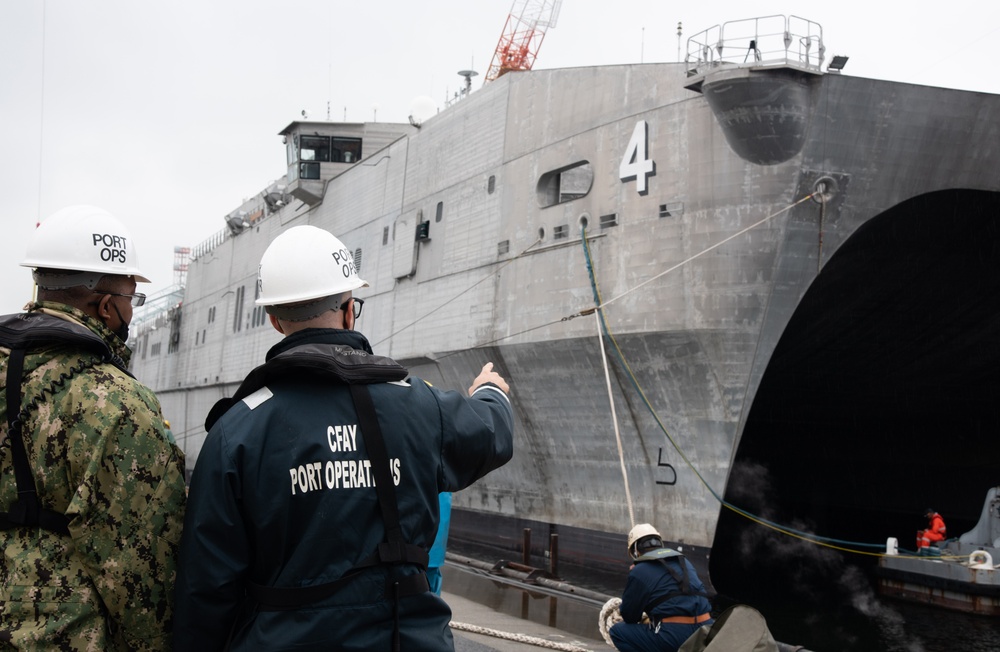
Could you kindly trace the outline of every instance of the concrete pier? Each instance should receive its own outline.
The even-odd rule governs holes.
[[[442,596],[453,609],[453,630],[456,652],[509,652],[546,649],[604,651],[613,649],[601,639],[597,627],[597,611],[594,612],[594,632],[591,638],[515,616],[465,597],[443,591]],[[467,625],[490,632],[486,633],[465,629]]]

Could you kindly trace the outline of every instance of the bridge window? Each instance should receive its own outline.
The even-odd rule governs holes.
[[[325,162],[330,161],[330,141],[329,137],[321,136],[312,136],[302,135],[300,138],[300,161],[314,161]]]
[[[301,162],[299,165],[299,178],[308,180],[315,179],[320,179],[320,164],[316,162]]]
[[[337,162],[352,163],[357,161],[361,158],[362,152],[362,140],[357,138],[350,138],[332,137],[332,141],[331,162]]]
[[[318,164],[315,168],[317,176],[304,177],[305,170],[312,170],[313,165],[326,162],[349,163],[357,162],[361,158],[362,152],[362,139],[356,138],[335,137],[303,134],[298,137],[298,155],[297,160],[300,164],[301,178],[318,178]]]
[[[571,201],[586,196],[592,187],[593,179],[593,169],[589,161],[582,161],[542,174],[536,186],[536,195],[539,206],[543,208]]]

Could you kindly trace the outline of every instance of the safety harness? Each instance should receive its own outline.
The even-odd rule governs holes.
[[[426,575],[429,554],[422,548],[404,541],[399,519],[398,505],[386,447],[367,384],[405,380],[408,371],[393,360],[341,345],[305,344],[279,354],[249,374],[232,398],[219,401],[211,411],[205,425],[208,430],[233,405],[273,381],[292,376],[297,380],[310,377],[348,385],[359,420],[359,425],[375,478],[376,494],[386,531],[386,541],[379,544],[374,552],[354,565],[339,579],[323,584],[288,587],[264,586],[247,581],[247,594],[254,599],[261,611],[292,610],[331,596],[360,575],[364,569],[380,565],[410,564],[419,566],[423,572],[399,578],[387,578],[386,592],[393,600],[393,651],[399,651],[399,598],[427,592],[429,587]]]
[[[680,552],[667,548],[660,548],[644,554],[637,558],[636,562],[658,561],[678,584],[680,588],[647,604],[644,609],[651,615],[653,609],[662,603],[679,596],[694,596],[709,597],[707,593],[692,590],[687,566],[684,562],[684,556]],[[675,570],[674,564],[668,564],[668,559],[675,560],[681,571]]]
[[[42,507],[37,494],[37,487],[31,470],[24,443],[22,428],[28,413],[63,386],[73,376],[88,368],[104,362],[111,363],[128,374],[124,361],[113,353],[105,341],[88,329],[69,321],[44,313],[27,313],[0,317],[0,345],[10,349],[7,368],[5,393],[8,429],[7,436],[11,449],[18,497],[7,512],[0,514],[0,531],[23,527],[38,527],[67,536],[69,519],[64,514]],[[61,375],[22,407],[21,394],[25,354],[31,348],[60,343],[77,344],[93,352],[97,357],[82,362]]]

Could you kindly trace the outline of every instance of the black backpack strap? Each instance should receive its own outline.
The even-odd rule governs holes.
[[[6,384],[6,398],[8,429],[8,438],[11,448],[18,498],[12,505],[9,512],[0,514],[0,531],[20,527],[38,527],[64,535],[69,535],[68,525],[69,519],[63,514],[42,508],[38,499],[37,490],[25,449],[21,427],[21,389],[25,348],[12,348],[8,361]]]
[[[353,384],[349,386],[358,416],[362,437],[371,461],[378,501],[385,525],[387,542],[379,544],[378,553],[381,561],[389,563],[400,562],[403,558],[403,540],[394,485],[390,472],[389,458],[370,393],[366,385]]]
[[[262,611],[274,611],[294,609],[330,596],[354,579],[365,568],[386,564],[415,564],[426,570],[428,562],[428,552],[418,546],[406,543],[403,539],[394,484],[390,472],[389,457],[367,384],[349,384],[359,421],[359,425],[375,478],[376,493],[386,530],[387,541],[380,543],[375,552],[353,566],[348,573],[335,581],[318,585],[294,587],[268,587],[247,582],[247,593],[257,600]],[[421,572],[407,577],[387,580],[386,593],[393,601],[393,650],[399,650],[399,625],[398,598],[427,592],[429,588],[425,572]]]
[[[379,544],[377,554],[382,563],[393,564],[406,563],[408,551],[417,550],[422,557],[421,566],[426,570],[428,559],[427,552],[404,541],[399,518],[395,487],[390,472],[389,458],[370,393],[367,385],[351,384],[350,389],[359,419],[361,432],[374,472],[377,496],[386,530],[387,541]],[[400,651],[399,620],[399,598],[403,596],[403,586],[400,581],[394,581],[391,586],[393,603],[393,627],[392,652]],[[426,574],[422,572],[416,576],[422,580],[422,586],[427,586]]]
[[[677,556],[673,558],[677,560],[680,567],[680,572],[673,570],[667,560],[663,559],[657,560],[662,564],[664,568],[679,585],[681,590],[673,591],[658,599],[647,604],[645,608],[648,614],[653,608],[673,598],[680,596],[695,596],[708,597],[706,593],[691,590],[689,574],[683,556]]]

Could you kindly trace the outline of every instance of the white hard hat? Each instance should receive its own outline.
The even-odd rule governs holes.
[[[662,540],[661,534],[651,525],[647,523],[635,525],[628,534],[628,548],[630,553],[634,557],[636,556],[635,545],[638,541],[646,537],[654,536]]]
[[[336,295],[363,287],[368,287],[368,283],[358,277],[352,254],[340,240],[327,231],[310,225],[289,228],[273,240],[261,258],[258,274],[258,297],[255,305],[268,306],[295,303]]]
[[[34,231],[27,246],[26,257],[19,265],[26,267],[82,272],[90,272],[89,278],[99,279],[103,275],[132,276],[138,282],[149,283],[148,279],[139,271],[135,247],[131,234],[120,221],[108,212],[98,207],[83,205],[76,205],[59,210],[43,221]],[[51,287],[66,287],[70,285],[83,283],[56,283]]]

